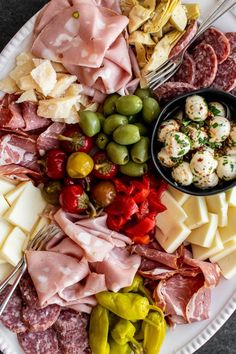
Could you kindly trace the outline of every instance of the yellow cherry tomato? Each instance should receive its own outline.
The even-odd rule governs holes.
[[[68,160],[67,165],[67,171],[68,175],[72,178],[83,178],[89,175],[92,171],[94,167],[94,162],[92,158],[87,154],[83,152],[76,152],[72,154],[71,154]]]

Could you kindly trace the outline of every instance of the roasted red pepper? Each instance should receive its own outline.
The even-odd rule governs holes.
[[[71,185],[64,187],[61,193],[59,198],[60,204],[64,211],[71,213],[77,213],[79,214],[84,212],[88,209],[90,204],[88,195],[85,193],[83,188],[79,185]]]
[[[67,155],[62,151],[58,149],[53,149],[48,152],[46,156],[45,165],[45,170],[48,177],[52,179],[61,179],[65,177],[66,169],[66,165]]]
[[[116,175],[118,172],[118,166],[109,160],[105,152],[97,152],[93,157],[94,163],[94,167],[93,174],[96,178],[103,179],[108,180],[106,179],[111,179],[116,176]]]
[[[107,226],[108,228],[114,231],[119,232],[123,226],[127,221],[128,220],[124,217],[119,215],[109,215],[108,213],[107,222],[106,220]]]
[[[62,149],[69,154],[73,153],[74,152],[82,152],[89,153],[91,150],[94,144],[93,143],[93,139],[84,135],[78,124],[70,126],[64,131],[63,135],[59,135],[58,139],[60,140],[60,144]]]
[[[133,242],[136,244],[140,244],[144,245],[149,244],[151,240],[150,241],[150,236],[148,235],[138,235],[140,236],[136,236],[132,238]]]
[[[146,216],[141,220],[135,223],[135,225],[125,228],[124,227],[125,234],[131,238],[133,238],[138,235],[146,235],[151,231],[152,231],[155,226],[155,218],[153,214],[149,214]]]
[[[137,213],[139,209],[138,206],[133,199],[134,198],[122,196],[117,196],[115,200],[111,205],[106,208],[106,213],[107,211],[108,215],[117,216],[121,216],[125,218],[127,222],[131,217],[131,216]]]

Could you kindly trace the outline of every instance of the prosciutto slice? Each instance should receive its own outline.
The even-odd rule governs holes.
[[[47,127],[50,125],[51,121],[42,117],[39,117],[37,114],[37,104],[35,104],[31,102],[23,102],[21,105],[22,115],[25,124],[24,131],[31,131],[36,130]]]
[[[53,149],[59,148],[59,143],[58,136],[63,132],[65,128],[65,124],[61,123],[53,123],[42,133],[39,136],[36,143],[37,145],[37,150],[39,151],[40,155],[44,155],[46,151]]]
[[[18,96],[13,94],[10,95],[6,94],[0,102],[0,127],[2,128],[17,129],[24,128],[25,126],[25,122],[21,114],[20,106],[14,102],[18,99]]]

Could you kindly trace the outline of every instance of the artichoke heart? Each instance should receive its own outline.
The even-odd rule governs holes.
[[[134,43],[141,43],[148,46],[155,46],[156,43],[154,41],[149,33],[145,33],[141,31],[134,31],[129,37],[129,44],[134,45],[136,44]]]
[[[122,12],[125,16],[129,16],[129,14],[131,10],[134,6],[139,4],[138,0],[120,0],[120,5]]]
[[[129,33],[131,33],[135,31],[143,25],[151,16],[153,11],[145,8],[142,6],[138,4],[139,5],[135,5],[131,10],[129,14],[129,26],[128,24]]]

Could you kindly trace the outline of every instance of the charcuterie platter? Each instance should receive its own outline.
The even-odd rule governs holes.
[[[0,269],[1,281],[16,265],[25,251],[28,268],[0,320],[0,349],[4,354],[41,353],[101,353],[124,349],[138,353],[185,354],[194,353],[224,324],[236,308],[236,279],[235,275],[236,229],[234,218],[236,210],[236,187],[215,195],[202,196],[200,191],[213,187],[204,182],[213,172],[218,181],[225,178],[228,158],[230,167],[227,179],[236,179],[234,168],[234,123],[228,121],[224,102],[206,102],[201,95],[194,95],[195,89],[212,87],[235,94],[236,84],[236,64],[233,52],[236,41],[236,30],[234,10],[215,23],[216,29],[207,30],[201,40],[188,50],[181,68],[170,81],[163,84],[151,95],[145,86],[145,75],[161,66],[163,58],[158,53],[169,56],[182,48],[190,32],[196,30],[200,13],[202,20],[218,1],[199,1],[197,6],[185,6],[178,1],[163,12],[162,23],[153,20],[160,9],[154,0],[141,4],[137,1],[121,1],[122,15],[118,1],[74,1],[73,6],[67,1],[53,0],[20,30],[3,51],[0,57],[0,86],[2,99],[0,106],[0,196],[1,200]],[[164,105],[183,93],[189,93],[190,104],[183,109],[184,118],[172,117],[172,122],[156,135],[165,149],[178,154],[173,157],[164,155],[164,163],[171,161],[176,183],[186,183],[176,169],[184,163],[188,165],[188,181],[199,186],[199,196],[191,196],[167,185],[154,169],[149,152],[153,125]],[[39,251],[25,250],[29,239],[33,239],[41,229],[52,223],[58,226],[58,235],[48,243],[45,249]],[[207,174],[193,162],[197,158],[190,154],[211,155],[214,149],[214,167],[210,166]],[[193,146],[189,131],[197,128],[203,132],[205,144]],[[197,120],[192,105],[204,110],[205,117]],[[140,24],[140,6],[146,16]],[[173,144],[171,135],[179,136]],[[126,39],[132,52],[128,51]]]

